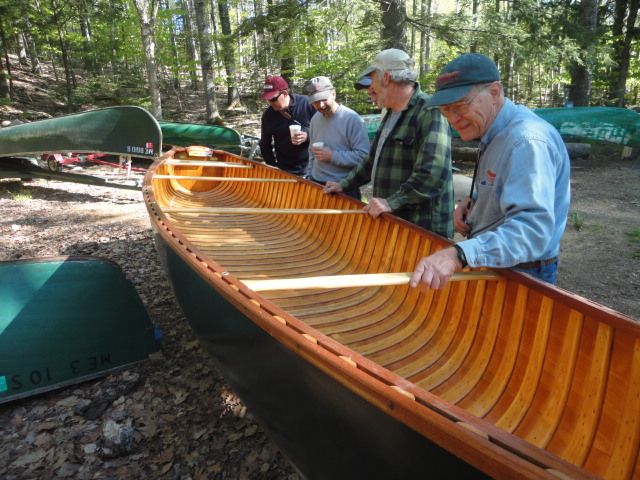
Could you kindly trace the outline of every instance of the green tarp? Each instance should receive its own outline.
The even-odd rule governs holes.
[[[576,107],[572,108],[544,108],[532,110],[538,115],[553,125],[558,130],[565,141],[572,142],[583,142],[587,143],[602,142],[638,147],[640,146],[640,114],[628,109],[608,107]],[[381,115],[363,115],[370,139],[374,138],[380,123]],[[458,136],[454,129],[451,134]]]

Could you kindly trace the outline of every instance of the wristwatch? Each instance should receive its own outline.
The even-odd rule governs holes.
[[[469,265],[468,264],[464,251],[459,245],[455,244],[452,246],[456,249],[457,255],[457,257],[461,263],[463,268]]]

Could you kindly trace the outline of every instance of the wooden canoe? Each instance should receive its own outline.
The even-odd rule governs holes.
[[[421,291],[402,284],[379,284],[358,277],[352,286],[328,285],[306,289],[307,277],[411,271],[420,257],[448,245],[449,241],[387,214],[376,220],[360,212],[363,204],[341,195],[326,196],[313,183],[225,152],[216,152],[214,157],[190,157],[188,149],[171,150],[149,169],[142,191],[156,235],[158,249],[178,299],[192,327],[233,388],[306,478],[423,478],[427,471],[435,478],[591,478],[624,479],[640,477],[640,328],[632,319],[579,296],[508,270],[496,271],[498,278],[467,276],[437,291]],[[257,291],[248,287],[268,279],[294,279],[286,290]]]

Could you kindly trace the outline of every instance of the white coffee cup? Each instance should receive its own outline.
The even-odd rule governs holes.
[[[323,148],[324,146],[324,142],[314,142],[312,145],[313,148]]]
[[[297,124],[293,124],[289,126],[290,132],[292,138],[301,131],[301,126]]]

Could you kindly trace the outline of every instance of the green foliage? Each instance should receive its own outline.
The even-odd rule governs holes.
[[[632,249],[631,257],[635,259],[640,259],[640,227],[639,227],[626,233],[629,243]]]
[[[26,201],[32,199],[32,191],[28,188],[23,186],[21,182],[15,181],[4,181],[0,183],[0,198],[9,198],[16,201]]]
[[[584,224],[584,216],[578,212],[572,212],[569,214],[568,221],[569,225],[573,227],[575,230],[580,231]]]
[[[479,1],[477,16],[472,15],[472,0],[452,2],[431,2],[432,12],[421,18],[422,0],[416,0],[416,16],[409,18],[408,28],[415,33],[414,57],[420,58],[420,33],[428,34],[430,42],[426,69],[420,79],[423,90],[430,91],[441,68],[456,55],[474,49],[495,59],[501,70],[507,94],[516,101],[534,106],[562,106],[565,88],[573,82],[568,67],[573,63],[586,63],[592,67],[592,104],[607,103],[611,79],[617,68],[613,53],[616,39],[611,32],[614,11],[612,2],[602,4],[595,44],[586,55],[580,47],[585,29],[580,24],[580,3],[555,0]],[[367,0],[214,0],[212,4],[227,1],[232,31],[230,36],[222,36],[218,8],[214,13],[219,26],[208,40],[216,46],[215,71],[219,87],[236,84],[245,92],[257,92],[264,75],[285,73],[298,90],[312,76],[327,75],[334,81],[341,101],[365,113],[371,110],[364,94],[353,89],[353,83],[363,68],[381,48],[381,3]],[[131,0],[90,0],[58,1],[0,0],[0,18],[7,37],[5,48],[17,53],[19,33],[29,33],[38,57],[55,63],[57,71],[61,72],[63,47],[67,50],[72,69],[89,81],[75,85],[74,100],[86,104],[94,94],[117,102],[123,99],[122,90],[137,99],[140,94],[123,85],[130,83],[143,87],[146,73],[139,21]],[[186,85],[200,65],[189,54],[190,41],[184,0],[168,0],[160,5],[155,24],[156,59],[162,83],[169,86],[175,78]],[[637,104],[640,93],[639,38],[633,39],[626,99]],[[222,55],[231,49],[236,68],[236,78],[227,79]],[[81,29],[80,24],[88,24],[91,36]],[[406,11],[413,12],[413,3],[408,2]]]

